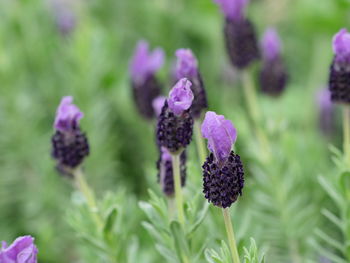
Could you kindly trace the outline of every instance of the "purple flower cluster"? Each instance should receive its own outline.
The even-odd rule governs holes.
[[[155,98],[160,95],[160,85],[155,75],[157,71],[161,68],[164,63],[164,53],[162,49],[158,48],[153,51],[154,52],[149,51],[149,44],[144,41],[140,41],[137,45],[133,58],[131,60],[129,69],[131,78],[134,101],[140,114],[147,119],[150,119],[154,117],[154,111],[152,103]]]
[[[346,29],[342,29],[333,37],[333,44],[334,58],[330,68],[329,88],[331,95],[331,101],[339,103],[350,104],[350,33],[348,33]]]
[[[34,243],[34,239],[30,236],[21,236],[23,237],[19,237],[9,246],[6,245],[8,244],[4,241],[2,242],[2,246],[0,250],[0,262],[3,263],[37,263],[37,256],[38,250]]]
[[[74,169],[79,166],[87,155],[89,155],[89,144],[86,136],[80,129],[79,121],[83,116],[83,114],[76,105],[73,104],[73,99],[70,95],[66,97],[63,97],[56,113],[56,118],[54,123],[54,127],[56,131],[52,138],[52,156],[57,162],[57,169],[64,174],[71,176]]]
[[[274,29],[270,28],[265,33],[263,37],[262,44],[263,61],[262,66],[260,73],[259,79],[261,90],[264,93],[272,96],[276,96],[280,95],[285,88],[288,78],[287,74],[281,55],[281,42],[277,33]]]
[[[225,119],[223,115],[218,115],[214,112],[207,112],[202,127],[202,136],[208,140],[208,148],[211,153],[203,165],[203,191],[205,198],[216,206],[224,208],[229,207],[237,200],[238,196],[242,194],[242,190],[244,185],[244,174],[243,167],[239,155],[235,154],[231,149],[237,137],[237,133],[231,121]]]

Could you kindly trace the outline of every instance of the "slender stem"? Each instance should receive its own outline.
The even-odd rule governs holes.
[[[98,212],[98,208],[96,202],[94,193],[89,186],[86,181],[83,173],[81,168],[77,168],[74,172],[74,176],[76,183],[77,186],[80,191],[84,196],[86,200],[87,204],[97,226],[101,229],[103,226],[103,222]]]
[[[240,263],[239,255],[238,252],[235,239],[234,233],[231,221],[229,210],[229,208],[222,208],[223,215],[226,229],[227,234],[229,243],[229,245],[231,252],[233,263]]]
[[[172,154],[172,159],[173,175],[175,190],[175,199],[177,207],[178,218],[180,223],[184,226],[185,220],[183,206],[183,200],[181,184],[180,169],[180,156],[181,152],[176,154]]]
[[[346,162],[350,167],[350,106],[346,105],[344,105],[343,114],[343,134],[344,140],[343,142],[344,154],[346,161]]]
[[[174,199],[173,197],[169,197],[167,198],[168,202],[168,217],[170,223],[173,219],[174,217]]]
[[[197,151],[201,166],[205,162],[207,154],[207,152],[204,141],[201,135],[201,131],[200,122],[199,120],[196,120],[194,124],[195,142],[196,140]]]

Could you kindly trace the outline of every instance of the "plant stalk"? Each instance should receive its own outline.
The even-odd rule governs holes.
[[[203,165],[206,159],[207,153],[204,141],[201,135],[201,131],[200,122],[199,120],[196,120],[194,124],[194,128],[195,138],[197,148],[197,152],[201,166]]]
[[[96,224],[99,229],[102,229],[103,225],[103,221],[98,212],[98,208],[96,202],[94,193],[89,186],[86,181],[83,173],[81,168],[77,168],[74,172],[74,176],[76,183],[77,187],[81,193],[82,193],[86,200],[87,204]]]
[[[346,105],[344,105],[343,114],[343,149],[346,162],[349,167],[350,167],[350,106]]]
[[[176,153],[178,154],[172,154],[172,162],[173,174],[175,193],[175,198],[177,209],[178,218],[180,223],[181,223],[183,227],[185,223],[184,211],[183,206],[183,200],[181,184],[180,169],[180,157],[181,153]]]
[[[232,259],[233,263],[240,263],[240,260],[236,244],[234,233],[231,221],[229,210],[229,208],[222,208],[223,215],[226,229],[227,234],[229,243],[229,245],[231,252]]]

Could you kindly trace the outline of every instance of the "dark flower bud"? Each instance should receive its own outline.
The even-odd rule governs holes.
[[[281,55],[281,43],[276,31],[273,29],[269,29],[265,32],[262,43],[263,59],[263,63],[259,79],[262,92],[272,96],[276,96],[280,95],[285,88],[288,78],[287,74]]]
[[[155,76],[155,74],[162,66],[164,62],[164,53],[162,49],[158,48],[151,52],[149,51],[149,47],[148,43],[144,41],[140,41],[137,46],[133,57],[130,64],[130,69],[132,88],[134,100],[138,110],[141,115],[147,119],[153,118],[155,114],[153,108],[152,103],[155,98],[160,95],[160,85],[158,81]]]
[[[244,184],[244,173],[242,164],[239,155],[235,154],[231,149],[237,137],[237,133],[231,121],[225,119],[223,115],[218,115],[214,112],[206,112],[206,115],[202,127],[202,134],[204,138],[208,139],[208,148],[211,152],[211,153],[202,167],[203,169],[203,193],[205,194],[205,198],[216,206],[226,208],[236,201],[239,195],[242,195],[242,191]]]
[[[200,73],[198,69],[198,62],[196,58],[190,49],[178,49],[176,52],[177,61],[176,63],[175,74],[177,79],[186,78],[192,83],[191,87],[194,97],[191,108],[191,113],[194,118],[200,118],[202,111],[208,107],[207,99],[203,81]]]
[[[213,153],[210,154],[203,166],[203,193],[205,194],[205,198],[216,206],[224,208],[230,207],[237,199],[239,195],[242,195],[242,191],[244,184],[244,173],[242,164],[240,158],[240,156],[235,154],[231,151],[229,156],[223,160],[219,161],[215,158]]]
[[[56,115],[55,124],[54,126],[56,131],[52,138],[52,156],[57,162],[57,169],[62,173],[68,175],[72,175],[72,171],[82,163],[85,157],[89,155],[89,144],[86,135],[80,130],[79,121],[83,116],[83,114],[78,107],[73,104],[73,97],[64,97],[59,106]]]
[[[190,88],[191,84],[187,79],[181,79],[173,88],[170,92],[169,96],[162,109],[161,113],[158,118],[157,133],[157,142],[159,146],[164,146],[170,153],[177,153],[186,147],[191,141],[193,130],[193,119],[190,113],[190,109],[193,99],[193,94]]]
[[[334,59],[330,68],[329,88],[331,95],[331,100],[334,102],[350,104],[350,35],[346,29],[342,29],[334,36],[333,41],[333,50],[335,54]]]
[[[157,162],[158,175],[157,176],[163,192],[164,192],[164,194],[170,197],[174,195],[174,186],[173,171],[171,154],[163,147],[162,147],[160,152],[160,156],[158,161]],[[180,156],[180,168],[181,184],[182,188],[185,184],[186,178],[186,153],[187,152],[183,151]]]

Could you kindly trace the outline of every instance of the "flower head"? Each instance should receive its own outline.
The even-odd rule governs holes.
[[[159,96],[155,98],[152,103],[153,108],[156,115],[157,116],[159,116],[166,100],[166,97],[164,96]]]
[[[161,48],[157,48],[152,52],[149,51],[149,44],[145,41],[140,41],[137,45],[135,52],[130,64],[130,71],[131,77],[134,82],[138,84],[142,84],[148,77],[155,74],[162,66],[164,62],[164,53]]]
[[[73,97],[71,96],[67,96],[62,98],[61,102],[57,110],[54,124],[54,128],[62,132],[68,131],[73,129],[77,127],[79,124],[80,119],[84,116],[83,114],[77,106],[73,104]]]
[[[187,110],[191,107],[194,96],[191,90],[191,86],[192,84],[188,79],[184,78],[181,78],[175,85],[170,92],[167,100],[170,110],[176,115],[181,115],[183,111]]]
[[[335,54],[335,60],[338,62],[345,62],[350,63],[350,35],[345,28],[342,28],[333,38],[333,51]]]
[[[37,263],[37,256],[38,250],[34,243],[34,238],[30,236],[21,236],[23,237],[19,237],[9,246],[8,247],[5,241],[2,242],[2,247],[0,250],[0,262],[3,263]]]
[[[244,19],[245,15],[245,11],[247,6],[249,2],[249,0],[214,0],[214,2],[218,4],[221,8],[222,12],[223,12],[227,19],[238,21],[240,21]]]
[[[279,57],[281,49],[281,45],[279,37],[275,29],[270,28],[269,27],[264,34],[262,42],[262,49],[263,55],[266,60],[273,60]]]
[[[226,120],[223,115],[218,115],[214,112],[208,111],[205,116],[201,129],[203,137],[208,139],[208,148],[214,155],[217,160],[223,160],[228,157],[231,151],[232,146],[236,140],[237,136],[236,130],[230,120]]]
[[[198,74],[198,62],[196,58],[190,49],[178,49],[175,54],[176,54],[177,59],[175,71],[176,78],[179,79],[186,77],[187,78],[192,78],[197,76]]]

